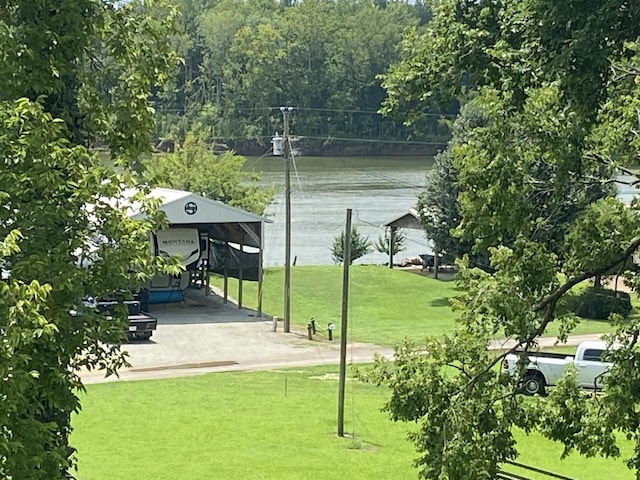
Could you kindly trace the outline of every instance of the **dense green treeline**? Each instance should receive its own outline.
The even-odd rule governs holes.
[[[181,141],[190,129],[212,141],[224,142],[242,152],[260,153],[269,149],[272,135],[282,129],[282,118],[278,106],[295,106],[291,121],[291,134],[300,137],[298,148],[316,153],[338,149],[344,151],[359,145],[379,152],[381,145],[400,150],[432,148],[447,141],[450,129],[437,110],[410,127],[377,113],[385,94],[378,77],[400,58],[403,32],[408,29],[421,31],[430,18],[430,10],[423,2],[355,0],[320,0],[290,1],[266,0],[174,0],[182,12],[181,33],[175,40],[176,48],[184,60],[174,84],[156,95],[155,104],[159,119],[157,137]]]

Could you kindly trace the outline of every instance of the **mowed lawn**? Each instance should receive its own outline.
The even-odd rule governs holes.
[[[337,365],[276,371],[222,373],[166,380],[122,382],[88,386],[82,399],[83,411],[73,419],[72,445],[78,449],[79,480],[214,479],[417,479],[417,470],[412,466],[417,455],[406,434],[418,426],[393,423],[381,409],[390,394],[387,390],[353,381],[347,383],[345,430],[354,438],[340,438],[336,436]],[[373,266],[354,266],[351,270],[349,309],[349,340],[391,345],[408,338],[418,341],[427,336],[439,336],[455,329],[455,317],[448,300],[458,294],[455,282],[439,280],[399,270]],[[335,322],[339,336],[343,269],[337,267],[293,267],[291,296],[292,322],[296,329],[303,329],[312,316],[323,329],[328,322]],[[520,461],[577,479],[606,478],[610,480],[624,480],[634,478],[621,459],[587,459],[574,455],[561,462],[561,447],[543,439],[519,434]],[[283,269],[271,269],[266,271],[263,310],[270,314],[282,316]],[[257,283],[244,282],[244,305],[256,308]],[[585,321],[577,328],[579,333],[606,331],[606,322]],[[237,297],[237,284],[230,281],[230,297]],[[543,478],[526,473],[529,478]],[[214,283],[221,286],[219,277]]]
[[[440,280],[403,270],[371,265],[353,265],[350,270],[350,281],[348,311],[348,332],[350,341],[370,342],[382,345],[394,345],[406,339],[420,341],[429,336],[441,336],[454,330],[456,315],[451,309],[449,300],[460,293],[450,275],[447,280]],[[322,330],[332,321],[336,326],[335,337],[339,337],[342,302],[342,286],[343,270],[341,266],[297,266],[291,268],[291,287],[290,294],[292,327],[304,330],[312,317]],[[283,317],[283,298],[284,268],[265,269],[262,310],[271,315]],[[244,281],[243,286],[243,305],[250,308],[257,308],[258,283]],[[603,333],[608,331],[608,323],[600,321],[583,320],[573,333]],[[238,298],[238,283],[236,279],[229,279],[228,293],[231,298]],[[211,280],[211,284],[222,289],[223,281],[221,277],[214,276]],[[557,333],[557,328],[553,327],[548,334],[553,335]],[[320,335],[326,337],[326,333],[321,331]]]
[[[406,437],[407,432],[418,426],[394,423],[380,410],[389,394],[385,389],[349,380],[346,388],[345,429],[350,438],[337,437],[337,367],[324,366],[292,370],[221,373],[167,380],[122,382],[89,386],[82,399],[83,411],[73,419],[72,443],[78,450],[79,480],[149,480],[264,479],[283,480],[318,479],[329,480],[360,479],[393,480],[418,478],[412,461],[418,456]],[[584,458],[574,455],[561,462],[561,447],[539,437],[527,437],[519,432],[519,448],[522,452],[521,462],[578,479],[630,480],[633,476],[620,459]],[[531,478],[543,478],[526,474]]]
[[[122,382],[88,386],[88,393],[82,397],[83,410],[73,421],[72,443],[78,450],[80,480],[139,480],[274,479],[387,479],[414,478],[412,445],[406,440],[407,425],[391,423],[380,410],[386,396],[383,389],[351,381],[347,385],[345,431],[356,438],[337,437],[337,366],[286,371],[227,373],[154,381]]]

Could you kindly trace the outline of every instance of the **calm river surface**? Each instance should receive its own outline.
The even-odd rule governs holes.
[[[298,265],[332,265],[331,248],[334,240],[344,230],[347,208],[353,209],[352,224],[363,235],[375,242],[385,232],[381,225],[405,213],[416,204],[418,194],[423,190],[425,174],[433,162],[430,157],[361,158],[357,157],[309,157],[299,156],[292,162],[291,175],[291,215],[292,223],[291,260]],[[274,222],[265,226],[265,266],[283,266],[285,253],[284,162],[283,157],[263,157],[259,159],[247,159],[246,168],[260,174],[262,186],[275,186],[278,190],[273,201],[264,214]],[[395,257],[396,261],[432,251],[422,231],[404,229],[407,236],[406,249]],[[388,256],[375,251],[353,262],[357,264],[386,263]]]
[[[423,189],[425,174],[432,164],[432,157],[309,157],[299,156],[292,162],[291,175],[291,187],[292,233],[291,258],[298,265],[332,265],[331,248],[334,240],[344,230],[347,208],[353,209],[352,224],[362,234],[374,242],[385,232],[381,225],[405,213],[416,205],[417,197]],[[260,185],[278,188],[273,202],[267,209],[264,215],[274,222],[265,226],[265,245],[264,266],[283,266],[285,253],[284,162],[283,157],[262,157],[258,159],[247,159],[246,168],[260,174]],[[404,229],[407,238],[404,250],[395,257],[396,263],[408,257],[431,252],[431,248],[422,231]],[[636,179],[625,175],[619,175],[618,197],[627,204],[639,193],[636,188],[623,184]],[[363,264],[382,264],[388,261],[387,255],[375,251],[353,262]]]

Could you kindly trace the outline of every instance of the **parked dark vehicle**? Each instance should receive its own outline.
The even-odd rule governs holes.
[[[100,300],[94,303],[95,308],[97,313],[108,316],[113,314],[115,309],[119,304],[123,304],[127,308],[128,320],[128,324],[125,333],[129,341],[142,340],[147,340],[151,338],[153,332],[157,327],[157,318],[143,310],[143,305],[144,299],[136,298],[137,299],[120,301],[112,300]]]

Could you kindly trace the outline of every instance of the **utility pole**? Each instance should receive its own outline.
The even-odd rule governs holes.
[[[284,129],[283,135],[284,149],[285,175],[285,267],[284,290],[284,333],[290,333],[290,287],[291,265],[291,199],[290,176],[290,151],[289,128],[289,118],[290,112],[294,109],[291,107],[279,107],[283,115]]]
[[[338,436],[344,437],[344,412],[345,394],[346,372],[347,327],[349,280],[349,271],[351,259],[351,225],[352,209],[347,209],[343,251],[343,278],[342,301],[341,331],[340,346],[339,384],[338,399]]]

